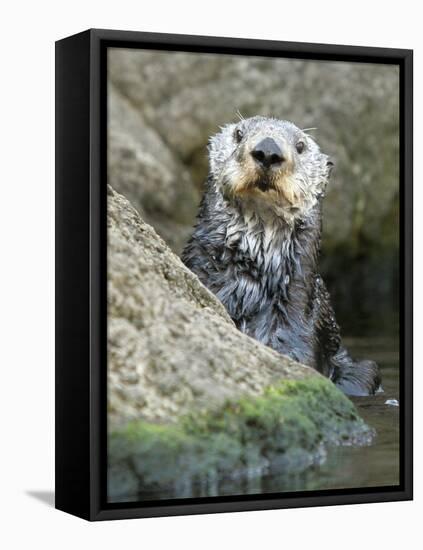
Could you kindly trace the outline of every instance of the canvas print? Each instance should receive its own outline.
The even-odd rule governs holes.
[[[107,405],[107,499],[110,504],[210,497],[276,494],[399,486],[400,455],[399,342],[399,65],[109,47],[107,53]]]

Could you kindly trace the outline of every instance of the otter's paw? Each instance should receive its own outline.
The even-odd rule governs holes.
[[[378,367],[375,362],[370,360],[352,361],[342,365],[338,365],[337,376],[334,382],[345,394],[352,396],[366,396],[375,394],[376,392],[383,391],[381,385],[381,379]]]

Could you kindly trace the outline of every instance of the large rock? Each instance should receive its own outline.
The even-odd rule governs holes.
[[[150,226],[144,223],[136,211],[125,198],[109,188],[108,203],[108,294],[109,388],[109,418],[113,426],[139,418],[150,421],[172,422],[186,412],[221,404],[227,399],[246,394],[257,395],[267,386],[283,378],[298,379],[316,375],[315,371],[278,354],[238,331],[223,306],[184,265]]]
[[[109,498],[113,500],[132,500],[152,496],[208,496],[225,492],[239,492],[241,480],[258,481],[263,474],[274,472],[287,474],[300,471],[324,459],[324,449],[329,444],[368,442],[372,433],[359,418],[353,405],[331,382],[313,370],[278,354],[238,331],[219,302],[182,263],[150,226],[144,223],[137,212],[124,197],[109,188],[108,195],[108,352]]]
[[[109,51],[111,148],[110,168],[116,189],[125,194],[173,248],[179,254],[193,222],[198,202],[198,193],[207,174],[207,142],[210,135],[216,133],[221,125],[237,119],[237,109],[245,117],[258,114],[290,119],[303,128],[318,127],[314,134],[324,150],[332,156],[336,165],[324,208],[323,266],[341,318],[360,303],[364,317],[376,309],[376,317],[381,318],[383,304],[389,304],[388,311],[395,307],[398,282],[399,105],[399,73],[396,67],[388,65],[291,60],[254,57],[203,55],[187,53],[115,49]]]
[[[108,177],[114,188],[127,197],[146,220],[154,224],[155,228],[174,250],[181,251],[188,237],[191,225],[196,213],[200,194],[193,184],[187,168],[172,151],[156,131],[147,124],[141,111],[137,110],[113,85],[109,84],[108,104],[109,108],[108,143]]]

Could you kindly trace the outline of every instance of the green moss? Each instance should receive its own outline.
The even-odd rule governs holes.
[[[159,492],[175,497],[218,494],[225,484],[236,479],[252,480],[265,474],[278,472],[289,475],[302,471],[322,458],[322,451],[327,445],[366,442],[371,436],[371,431],[358,416],[353,404],[327,379],[315,376],[301,381],[284,381],[267,389],[259,398],[245,397],[233,402],[227,402],[217,410],[200,413],[196,412],[182,418],[172,425],[160,425],[139,421],[129,423],[125,428],[112,432],[109,439],[109,496],[114,500],[138,498],[142,495]]]

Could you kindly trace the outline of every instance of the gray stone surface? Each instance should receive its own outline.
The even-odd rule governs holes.
[[[150,221],[171,246],[177,250],[181,250],[189,234],[191,223],[196,214],[199,197],[199,192],[194,186],[187,168],[172,151],[158,133],[148,125],[141,111],[138,110],[111,84],[109,90],[108,163],[108,178],[115,188],[128,198],[146,220]]]

